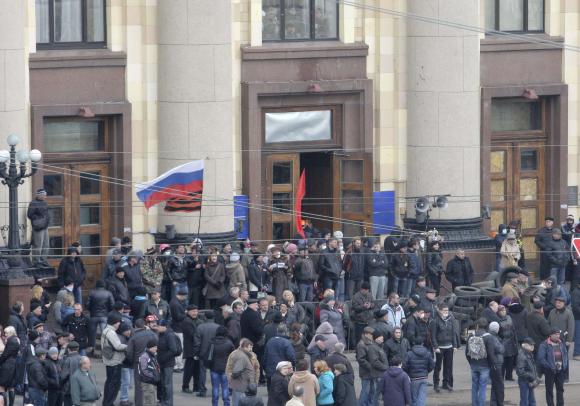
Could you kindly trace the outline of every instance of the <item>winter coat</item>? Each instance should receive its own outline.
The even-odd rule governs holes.
[[[176,297],[171,300],[169,304],[169,311],[171,315],[171,323],[170,323],[172,330],[176,333],[182,333],[181,326],[182,322],[185,320],[186,314],[187,301],[180,302]]]
[[[320,305],[320,323],[328,322],[332,327],[334,333],[337,337],[340,342],[345,343],[345,336],[343,324],[343,315],[333,307],[334,308],[330,308],[326,303],[322,302]]]
[[[161,378],[161,368],[156,355],[146,350],[139,356],[138,361],[138,370],[141,382],[156,385],[160,384]]]
[[[81,356],[78,352],[68,354],[61,360],[61,374],[62,390],[65,395],[71,393],[71,378],[74,373],[78,370]]]
[[[407,321],[403,327],[404,335],[409,342],[411,346],[420,345],[430,345],[429,340],[429,328],[428,323],[423,320],[419,319],[412,315]]]
[[[225,373],[227,362],[229,356],[235,349],[235,348],[232,342],[228,337],[221,336],[217,336],[211,341],[214,347],[213,352],[213,360],[211,363],[211,371],[219,373]]]
[[[35,199],[30,202],[27,212],[27,217],[31,222],[32,229],[35,231],[40,231],[48,228],[50,219],[49,211],[47,202],[39,199]]]
[[[418,252],[414,250],[413,251],[409,250],[407,254],[408,262],[409,277],[415,279],[416,279],[423,274],[422,265]]]
[[[559,310],[555,308],[551,310],[548,317],[548,321],[551,327],[555,327],[561,330],[561,338],[569,343],[574,343],[575,329],[575,320],[572,312],[569,308],[565,307],[563,309]]]
[[[318,379],[319,381],[320,391],[316,398],[317,402],[317,405],[323,406],[324,405],[333,405],[334,403],[333,395],[334,383],[334,374],[330,371],[325,371],[320,375]]]
[[[504,358],[505,350],[501,339],[498,335],[494,333],[490,333],[490,347],[488,347],[488,354],[487,352],[490,367],[494,368],[499,369],[503,366],[504,362]]]
[[[336,352],[331,353],[333,354],[328,355],[325,359],[326,362],[330,370],[333,371],[336,364],[342,364],[346,366],[347,370],[346,374],[354,374],[353,368],[348,358],[343,354]]]
[[[316,345],[315,344],[313,348],[309,348],[308,352],[310,359],[310,361],[311,371],[314,372],[314,363],[319,360],[325,360],[329,353],[329,351],[325,349],[326,350],[322,350]]]
[[[490,307],[486,307],[481,313],[481,317],[484,318],[490,323],[495,321],[495,322],[499,323],[500,321],[499,317],[496,312],[493,311]]]
[[[206,360],[208,355],[211,344],[216,334],[216,332],[219,327],[219,325],[212,320],[208,320],[198,326],[195,333],[194,342],[199,344],[199,346],[197,354],[202,360]]]
[[[84,349],[88,347],[89,325],[89,320],[83,313],[78,317],[73,313],[65,318],[62,325],[65,332],[69,333],[74,335],[74,340],[78,342],[80,349]]]
[[[136,329],[133,334],[129,339],[126,351],[127,360],[134,366],[136,367],[139,361],[139,357],[145,352],[147,347],[147,343],[152,339],[157,340],[157,335],[152,331],[145,328],[140,329]]]
[[[169,326],[171,323],[171,314],[169,304],[165,300],[161,299],[157,304],[152,300],[148,301],[146,309],[146,315],[153,315],[157,316],[158,320],[165,320]]]
[[[288,310],[288,314],[286,322],[289,327],[293,323],[298,323],[302,324],[306,322],[306,317],[307,319],[306,312],[303,306],[298,303],[294,302],[295,303],[287,303]]]
[[[460,337],[458,324],[453,315],[451,314],[444,320],[438,313],[429,325],[430,329],[432,346],[436,349],[442,347],[460,348]]]
[[[327,248],[326,250],[322,251],[320,255],[319,268],[319,273],[322,278],[327,278],[335,280],[339,279],[340,275],[342,271],[342,263],[339,250],[338,249],[332,250],[334,249]]]
[[[388,323],[393,327],[391,328],[399,327],[403,327],[403,321],[406,319],[405,312],[402,306],[399,305],[393,306],[389,304],[386,304],[381,308],[387,310],[387,319]]]
[[[252,309],[248,307],[242,314],[241,319],[241,336],[250,340],[256,345],[260,340],[264,332],[264,327],[259,312]]]
[[[344,261],[344,267],[348,280],[357,281],[361,281],[369,278],[367,273],[365,254],[364,250],[359,250],[352,248],[347,254]]]
[[[36,357],[33,357],[31,361],[27,363],[26,367],[26,371],[28,380],[28,386],[32,388],[39,389],[45,391],[48,389],[48,381],[46,371],[44,367],[43,361]]]
[[[316,397],[320,391],[320,388],[318,380],[315,375],[307,371],[297,371],[291,376],[290,381],[288,387],[288,393],[292,394],[295,387],[300,386],[304,388],[304,393],[302,399],[304,406],[316,406]]]
[[[289,289],[290,280],[292,276],[292,272],[291,268],[285,259],[282,257],[276,259],[272,258],[268,265],[268,269],[272,279],[272,285],[273,293],[279,303],[282,301],[282,295],[284,291]]]
[[[414,345],[408,353],[405,356],[403,363],[403,368],[412,380],[413,379],[427,378],[429,374],[435,367],[432,354],[427,348],[422,345]]]
[[[374,276],[379,277],[387,275],[388,267],[388,260],[386,256],[383,252],[376,252],[372,251],[366,254],[367,258],[366,269],[367,267],[368,277]]]
[[[326,350],[330,353],[334,352],[335,344],[339,341],[337,335],[333,333],[333,327],[327,322],[322,322],[316,330],[314,336],[318,335],[323,335],[326,339]],[[316,346],[315,342],[313,337],[310,343],[307,348],[309,351]]]
[[[107,288],[112,294],[115,300],[115,301],[119,301],[124,303],[128,305],[131,303],[131,299],[125,278],[121,279],[116,276],[109,280]]]
[[[205,266],[205,271],[204,276],[206,283],[206,287],[205,299],[219,299],[225,296],[226,291],[225,288],[225,280],[226,276],[224,264],[218,262],[214,263],[208,262]]]
[[[312,283],[318,279],[318,276],[315,270],[314,264],[311,258],[307,257],[306,258],[298,257],[294,264],[294,276],[298,283],[309,284],[307,283]]]
[[[547,242],[547,253],[548,263],[551,268],[561,268],[565,267],[571,258],[568,245],[565,240],[561,239],[557,240],[553,238]]]
[[[16,374],[16,362],[20,349],[20,344],[17,337],[11,335],[7,341],[4,350],[0,356],[0,386],[5,388],[14,387]]]
[[[388,406],[406,406],[412,403],[411,398],[410,379],[406,372],[402,368],[393,366],[388,368],[383,375],[382,389],[383,399],[388,399]]]
[[[385,341],[384,347],[388,362],[391,364],[394,357],[397,356],[402,360],[404,359],[406,354],[410,349],[411,347],[408,341],[405,337],[401,337],[401,339],[397,340],[393,337],[392,337]]]
[[[167,268],[169,277],[171,281],[180,282],[185,282],[187,278],[188,261],[186,257],[171,256],[169,259],[166,266]]]
[[[80,257],[78,255],[73,257],[71,256],[67,256],[62,259],[59,265],[57,273],[58,277],[59,284],[61,287],[65,285],[64,281],[69,278],[73,281],[75,287],[83,286],[86,276],[86,271],[83,263]]]
[[[384,337],[384,340],[388,340],[392,335],[394,329],[393,328],[388,322],[381,318],[370,323],[368,325],[373,328],[376,332]]]
[[[505,350],[504,356],[509,357],[517,355],[518,351],[518,339],[516,330],[513,323],[512,318],[508,315],[504,318],[500,318],[500,328],[499,335]]]
[[[335,377],[333,384],[334,387],[333,392],[334,406],[357,406],[357,401],[355,393],[354,384],[354,376],[350,373],[345,373],[339,375]]]
[[[475,333],[475,337],[476,336],[482,337],[484,344],[486,348],[487,357],[482,359],[473,359],[469,357],[468,352],[469,344],[467,343],[465,347],[465,353],[467,360],[472,368],[474,367],[485,368],[490,368],[490,362],[488,361],[490,357],[489,354],[494,351],[492,339],[491,334],[482,329],[478,329]]]
[[[512,320],[513,325],[516,332],[518,343],[522,343],[523,339],[529,336],[527,325],[527,321],[528,311],[520,304],[515,304],[508,306],[508,313]]]
[[[516,366],[516,372],[518,377],[529,383],[534,382],[538,378],[538,374],[536,364],[534,357],[533,352],[529,352],[523,349],[520,349],[517,357]]]
[[[230,262],[225,266],[226,270],[226,274],[228,279],[228,289],[232,287],[238,287],[241,289],[247,289],[247,285],[246,280],[244,268],[242,266],[239,262]]]
[[[501,297],[504,298],[519,298],[520,296],[517,288],[511,282],[507,281],[503,286],[501,292]]]
[[[164,333],[158,333],[158,347],[157,358],[160,368],[175,367],[175,359],[178,355],[178,346],[177,342],[179,339],[175,333],[168,327]]]
[[[386,356],[382,348],[372,340],[364,336],[363,336],[356,347],[356,359],[359,364],[359,375],[361,379],[367,379],[380,378],[385,370],[388,368],[388,364]]]
[[[537,363],[540,369],[545,373],[549,371],[555,373],[557,370],[555,362],[554,352],[553,347],[549,338],[546,340],[542,341],[539,347],[537,354]],[[558,345],[560,349],[562,356],[562,366],[561,370],[563,371],[567,370],[568,366],[568,357],[567,348],[562,340]]]
[[[142,274],[141,267],[139,263],[133,264],[133,265],[129,263],[123,267],[125,274],[125,278],[129,292],[131,296],[135,296],[138,289],[144,286],[142,278]]]
[[[44,362],[44,366],[48,384],[48,391],[60,391],[61,382],[60,381],[60,367],[58,361],[55,361],[48,357]]]
[[[271,279],[268,271],[262,264],[258,264],[255,260],[253,260],[248,267],[248,272],[250,283],[254,285],[260,291],[264,290],[271,291]]]
[[[549,323],[543,315],[534,311],[534,312],[528,314],[527,323],[529,337],[533,339],[536,347],[547,338],[550,333],[550,327]]]
[[[282,336],[277,336],[268,340],[265,348],[263,360],[263,367],[268,376],[272,376],[276,372],[276,368],[279,362],[284,361],[289,361],[294,365],[296,362],[296,358],[294,349],[288,337]]]
[[[548,247],[549,242],[553,239],[552,235],[553,231],[553,228],[542,227],[538,232],[534,240],[534,242],[540,250],[542,255],[547,255]]]
[[[77,369],[70,379],[71,381],[71,399],[73,405],[79,405],[83,403],[90,403],[95,402],[101,397],[101,393],[96,381],[96,377],[92,371],[87,372]]]
[[[108,313],[113,310],[115,300],[112,293],[104,288],[96,288],[90,292],[86,305],[86,310],[90,311],[90,317],[107,317]]]
[[[114,366],[122,364],[126,357],[126,353],[127,345],[121,342],[119,336],[113,326],[107,325],[102,332],[101,337],[101,347],[106,348],[108,353],[112,354],[112,357],[108,359],[103,356],[103,364],[106,366]]]
[[[181,325],[181,327],[183,334],[183,358],[192,358],[196,355],[194,350],[195,350],[194,342],[197,328],[202,322],[200,318],[193,319],[187,314]]]
[[[445,274],[448,281],[452,283],[453,286],[469,286],[472,284],[474,271],[469,258],[465,257],[463,260],[455,256],[447,263]]]
[[[260,367],[256,356],[254,352],[247,353],[241,349],[236,349],[229,355],[226,366],[226,375],[228,379],[230,389],[234,391],[245,392],[249,384],[252,383],[257,384],[259,379]]]
[[[403,278],[404,279],[409,277],[408,260],[407,253],[397,252],[392,255],[390,261],[390,267],[392,276],[399,278]]]
[[[372,295],[370,291],[364,292],[359,290],[353,297],[351,303],[351,316],[352,320],[358,323],[365,324],[369,324],[373,319],[373,315],[374,303]],[[364,307],[365,303],[369,303],[371,307]]]
[[[433,250],[426,253],[426,269],[428,274],[431,275],[440,276],[443,272],[442,252]]]
[[[518,267],[518,262],[521,257],[520,248],[515,240],[511,240],[505,239],[501,246],[500,253],[501,255],[500,268],[514,267]],[[513,243],[509,241],[514,241]]]
[[[241,336],[241,324],[240,317],[237,313],[232,313],[225,321],[225,326],[228,331],[228,335],[231,340],[236,348],[238,347]]]
[[[288,392],[288,388],[290,377],[288,376],[284,376],[278,371],[276,371],[272,374],[268,374],[271,378],[270,385],[268,393],[268,401],[267,405],[272,406],[285,405],[286,403],[291,397]]]

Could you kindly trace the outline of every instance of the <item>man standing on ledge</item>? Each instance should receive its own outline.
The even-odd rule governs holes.
[[[37,190],[35,200],[31,201],[28,208],[27,215],[31,222],[32,230],[32,243],[33,247],[32,254],[33,254],[32,261],[35,266],[50,266],[47,262],[47,258],[49,246],[49,240],[48,229],[50,218],[48,208],[46,201],[47,192],[44,188],[40,188]]]

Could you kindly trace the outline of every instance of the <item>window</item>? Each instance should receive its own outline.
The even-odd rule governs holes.
[[[69,48],[100,48],[106,46],[106,27],[105,14],[106,0],[35,0],[36,28],[36,40],[38,49]]]
[[[303,111],[291,112],[265,113],[265,139],[266,143],[284,142],[305,142],[314,141],[331,140],[332,136],[332,110],[322,110],[318,111]]]
[[[491,30],[511,32],[544,32],[544,0],[486,0],[486,29]]]
[[[45,152],[56,153],[91,152],[104,151],[104,121],[74,121],[46,120],[43,125],[44,139],[44,146]]]
[[[338,6],[336,0],[262,0],[262,13],[263,41],[297,41],[338,39]]]
[[[506,99],[508,100],[494,99],[492,102],[492,132],[499,132],[526,131],[542,130],[542,107],[540,101],[534,102],[530,102]]]

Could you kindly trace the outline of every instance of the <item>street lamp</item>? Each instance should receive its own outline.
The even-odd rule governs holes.
[[[10,254],[8,261],[10,268],[18,268],[22,269],[22,260],[20,250],[20,240],[18,226],[18,186],[24,183],[24,179],[33,175],[37,172],[37,163],[41,160],[42,156],[41,152],[35,149],[31,151],[23,150],[16,152],[16,146],[20,141],[18,137],[14,134],[10,134],[6,140],[11,150],[0,150],[0,173],[1,183],[8,186],[9,190],[9,234],[8,247]],[[31,170],[27,172],[27,163],[31,160]]]

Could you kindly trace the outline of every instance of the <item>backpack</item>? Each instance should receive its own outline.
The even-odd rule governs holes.
[[[488,333],[484,333],[482,336],[473,335],[468,338],[467,347],[467,356],[472,360],[481,360],[487,358],[487,351],[484,339],[484,336],[488,335]]]

